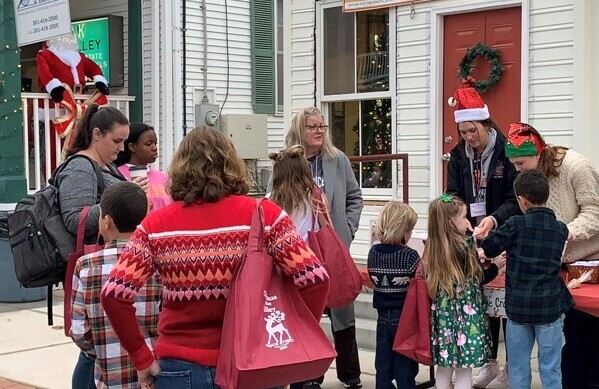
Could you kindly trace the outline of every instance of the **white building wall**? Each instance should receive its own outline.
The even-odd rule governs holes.
[[[431,68],[436,66],[434,53],[436,48],[431,47],[432,37],[432,15],[436,12],[481,4],[487,7],[496,6],[503,1],[439,0],[414,5],[416,13],[411,18],[409,5],[397,7],[396,70],[397,77],[396,92],[397,99],[396,122],[396,152],[409,154],[410,204],[420,216],[416,231],[426,231],[428,203],[436,190],[431,190],[431,163],[441,164],[441,154],[435,145],[431,145],[431,131],[441,132],[441,128],[431,129],[431,108],[444,102],[432,103]],[[574,0],[523,0],[530,14],[529,27],[523,24],[523,42],[529,41],[529,53],[522,61],[524,66],[530,65],[527,79],[523,79],[528,89],[528,116],[523,118],[541,131],[549,142],[572,147],[574,138],[574,101],[576,93],[574,89]],[[291,3],[291,46],[290,63],[291,77],[290,108],[286,112],[286,116],[303,106],[313,104],[315,86],[313,29],[316,15],[313,1],[295,2]],[[353,256],[361,262],[366,256],[370,240],[370,224],[377,216],[380,207],[367,204],[364,209],[358,233],[352,247]]]

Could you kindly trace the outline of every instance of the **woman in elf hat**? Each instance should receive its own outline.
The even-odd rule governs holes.
[[[501,226],[509,217],[521,213],[513,191],[513,183],[517,172],[506,156],[505,151],[506,138],[501,132],[490,116],[488,108],[472,84],[473,78],[463,80],[463,85],[448,102],[452,106],[457,106],[454,115],[458,132],[462,139],[450,152],[451,157],[448,164],[446,192],[453,194],[462,199],[467,206],[469,220],[476,229],[477,237],[485,237],[491,229]],[[503,388],[507,386],[507,370],[500,370],[497,359],[500,326],[501,320],[497,318],[490,318],[492,345],[491,361],[483,366],[472,382],[473,386],[479,388]]]
[[[599,260],[599,174],[587,158],[565,147],[548,145],[533,127],[525,123],[511,123],[505,148],[506,154],[513,163],[518,171],[538,169],[548,177],[550,190],[547,206],[553,210],[559,220],[567,224],[570,234],[570,239],[565,250],[563,262],[571,262],[582,260]],[[579,388],[590,386],[599,386],[599,335],[597,331],[599,320],[572,308],[566,315],[564,330],[566,341],[562,355],[562,372],[564,387]]]

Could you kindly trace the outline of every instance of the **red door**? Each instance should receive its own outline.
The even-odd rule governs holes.
[[[499,50],[504,71],[498,85],[484,93],[482,97],[489,109],[491,117],[505,134],[511,121],[520,121],[521,78],[521,7],[501,9],[453,15],[444,17],[443,83],[443,153],[449,152],[460,140],[454,118],[454,107],[450,107],[447,103],[447,99],[452,96],[461,83],[458,77],[458,65],[467,48],[474,46],[477,42],[482,42],[492,48]],[[487,79],[488,73],[491,67],[484,58],[478,58],[474,66],[473,75],[477,80]],[[444,182],[445,188],[447,163],[443,162]]]

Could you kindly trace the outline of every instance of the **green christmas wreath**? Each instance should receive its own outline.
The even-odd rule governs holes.
[[[479,93],[483,93],[498,84],[504,69],[500,62],[500,54],[499,50],[489,48],[488,46],[482,43],[477,43],[476,45],[468,49],[459,64],[459,77],[462,79],[467,79],[471,77],[473,63],[478,56],[482,56],[489,61],[492,66],[488,76],[488,79],[475,81],[473,85]]]

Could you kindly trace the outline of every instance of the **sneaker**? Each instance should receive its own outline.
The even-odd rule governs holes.
[[[508,374],[508,370],[507,367],[500,371],[495,379],[487,385],[486,389],[505,389],[509,388]]]
[[[321,385],[317,382],[308,382],[303,385],[303,389],[321,389]]]
[[[352,383],[344,383],[344,388],[347,389],[357,389],[362,388],[361,380],[356,382]]]
[[[473,377],[472,382],[472,386],[475,388],[484,388],[488,386],[491,382],[495,380],[498,375],[500,371],[499,367],[497,362],[491,362],[485,364],[479,371],[477,375]]]

